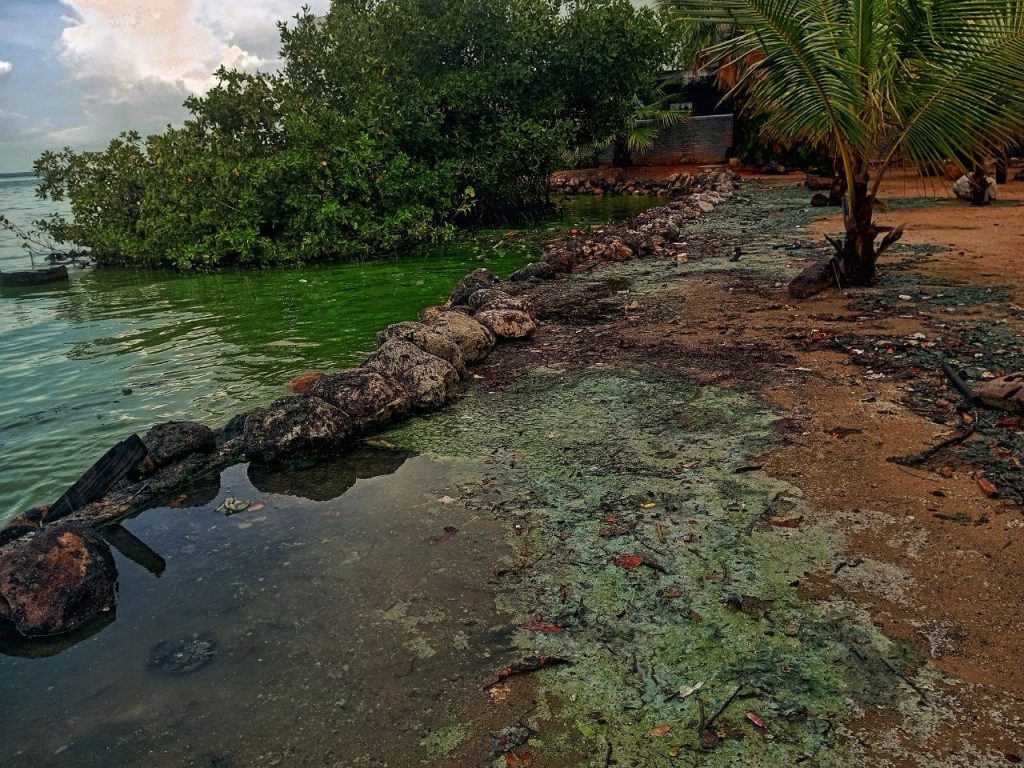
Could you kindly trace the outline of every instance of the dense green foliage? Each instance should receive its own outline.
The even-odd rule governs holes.
[[[838,248],[834,265],[843,282],[862,284],[874,281],[876,260],[902,233],[877,226],[873,214],[880,185],[890,165],[902,159],[924,166],[939,164],[945,158],[980,157],[1007,147],[1024,128],[1024,0],[661,0],[661,5],[676,9],[687,19],[707,29],[719,24],[732,28],[732,36],[710,49],[711,58],[722,64],[744,63],[737,87],[748,108],[762,123],[763,138],[823,148],[838,159],[846,182],[846,240]]]
[[[669,38],[654,12],[634,9],[627,0],[336,0],[326,18],[303,13],[281,29],[283,69],[274,73],[218,72],[218,84],[206,95],[189,99],[190,120],[153,137],[124,133],[103,152],[48,151],[36,164],[41,196],[71,202],[74,219],[46,222],[43,227],[56,241],[90,248],[99,261],[200,268],[228,264],[261,264],[366,257],[446,234],[460,221],[511,215],[545,203],[549,175],[569,148],[620,132],[631,116],[637,94],[648,91],[668,53]]]

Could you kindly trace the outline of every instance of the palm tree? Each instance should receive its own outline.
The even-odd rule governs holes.
[[[1024,0],[658,0],[694,22],[730,24],[738,32],[710,49],[719,62],[750,62],[736,84],[751,112],[762,117],[764,138],[790,144],[801,142],[823,148],[840,160],[847,188],[844,203],[845,238],[836,247],[827,272],[841,285],[870,285],[876,280],[876,259],[902,236],[902,228],[881,227],[874,222],[875,201],[886,173],[897,160],[927,167],[949,158],[980,157],[995,147],[1007,146],[1024,128]]]

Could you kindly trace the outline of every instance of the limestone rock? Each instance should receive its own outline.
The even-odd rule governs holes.
[[[341,410],[314,396],[303,396],[279,400],[267,408],[258,408],[251,412],[246,420],[243,447],[245,456],[252,461],[270,462],[284,458],[289,454],[335,450],[341,447],[353,432],[354,420]]]
[[[117,569],[108,545],[98,536],[83,526],[68,524],[43,530],[26,544],[13,550],[0,559],[0,617],[10,620],[19,632],[27,636],[44,636],[65,633],[84,626],[101,614],[114,608],[116,601]]]
[[[309,395],[320,399],[343,412],[353,420],[356,429],[363,431],[381,427],[407,414],[412,408],[411,400],[407,392],[396,380],[386,377],[375,371],[364,368],[354,368],[324,376],[309,389]]]
[[[459,389],[459,376],[456,370],[449,362],[426,352],[406,341],[392,339],[387,341],[364,363],[364,368],[378,373],[399,383],[409,396],[414,410],[435,410],[457,396]]]
[[[462,279],[450,295],[449,302],[452,306],[465,304],[469,297],[476,291],[494,286],[499,280],[487,269],[482,268],[474,271]]]
[[[534,262],[526,265],[512,274],[509,279],[516,282],[523,282],[531,280],[550,280],[555,278],[557,273],[555,267],[548,263],[544,262]]]
[[[994,379],[986,382],[977,387],[975,394],[988,406],[1012,412],[1024,413],[1024,372],[1019,372]]]
[[[495,336],[504,339],[520,339],[532,336],[536,330],[536,325],[533,319],[525,312],[514,309],[487,309],[476,313],[475,318]]]
[[[183,421],[171,421],[153,426],[144,436],[143,441],[148,451],[148,460],[145,462],[149,470],[159,469],[193,454],[213,452],[216,448],[216,437],[212,429],[200,423]]]
[[[441,334],[422,323],[412,322],[404,322],[391,325],[377,334],[377,346],[383,346],[390,338],[408,342],[426,352],[449,362],[456,369],[461,379],[467,375],[465,360],[460,347],[450,338]]]
[[[530,301],[522,297],[512,296],[505,292],[497,289],[487,289],[475,292],[469,299],[468,304],[475,312],[491,309],[511,309],[521,311],[533,316],[533,308]]]
[[[428,308],[421,313],[421,320],[432,329],[454,341],[459,347],[467,364],[474,364],[482,361],[489,355],[495,344],[494,334],[474,319],[463,313],[439,308]]]

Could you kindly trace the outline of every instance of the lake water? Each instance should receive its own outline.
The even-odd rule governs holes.
[[[339,368],[357,364],[373,350],[376,332],[390,323],[413,319],[423,307],[442,301],[460,277],[476,267],[487,267],[504,276],[537,255],[533,245],[506,239],[502,231],[481,231],[457,243],[426,247],[405,258],[289,269],[230,271],[210,275],[184,276],[166,271],[104,269],[73,271],[70,284],[31,289],[5,290],[0,296],[0,523],[31,506],[51,502],[112,444],[159,421],[188,418],[217,426],[236,413],[286,394],[285,383],[305,371]],[[558,220],[539,227],[553,231],[575,225],[622,218],[654,202],[655,198],[584,199],[567,201]],[[22,227],[58,209],[34,198],[34,179],[0,179],[0,211]],[[0,231],[0,269],[26,268],[29,259],[10,235]]]

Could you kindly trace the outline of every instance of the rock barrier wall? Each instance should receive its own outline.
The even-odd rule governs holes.
[[[165,502],[183,489],[201,486],[210,497],[192,499],[193,503],[213,501],[217,491],[197,482],[242,461],[271,465],[309,454],[339,452],[357,440],[411,416],[438,410],[456,398],[470,367],[485,360],[497,344],[530,338],[538,327],[529,288],[595,263],[680,256],[686,247],[682,239],[687,223],[710,213],[734,194],[735,178],[726,172],[687,177],[675,190],[687,189],[686,196],[642,213],[623,225],[602,227],[561,236],[546,243],[542,260],[519,269],[504,285],[485,268],[463,277],[445,305],[424,309],[417,321],[392,324],[377,335],[378,350],[357,368],[303,377],[302,392],[234,417],[217,430],[192,422],[166,422],[116,445],[56,504],[32,508],[0,530],[0,620],[11,620],[25,636],[51,635],[74,630],[111,608],[117,578],[106,540],[93,534],[139,510]],[[42,571],[45,563],[78,563],[81,568],[61,568],[58,590]]]

